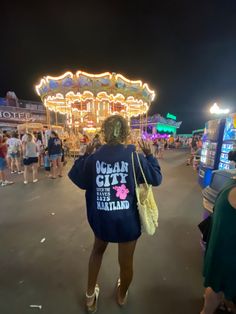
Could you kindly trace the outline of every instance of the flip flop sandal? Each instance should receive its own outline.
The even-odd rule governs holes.
[[[119,297],[119,293],[121,282],[120,277],[117,282],[117,302],[120,306],[124,306],[127,302],[128,295],[128,291],[127,290],[124,300],[123,298],[123,302],[120,302]]]
[[[87,311],[90,313],[95,313],[97,310],[97,306],[99,294],[100,290],[98,284],[96,284],[94,292],[92,295],[88,295],[86,292],[86,301],[93,300],[94,300],[92,304],[91,305],[87,305],[86,303]]]

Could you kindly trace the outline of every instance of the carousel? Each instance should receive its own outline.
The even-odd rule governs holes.
[[[50,124],[50,112],[55,112],[57,122],[57,114],[64,116],[65,129],[70,133],[72,137],[85,134],[90,137],[99,131],[103,122],[108,116],[116,114],[122,115],[130,123],[131,117],[140,117],[140,131],[147,121],[147,113],[151,103],[154,99],[155,93],[148,87],[147,83],[144,83],[140,80],[133,81],[126,78],[120,74],[106,72],[101,74],[91,74],[79,71],[74,74],[69,71],[58,77],[47,76],[42,78],[39,84],[35,87],[37,92],[46,108],[47,116],[47,123]]]

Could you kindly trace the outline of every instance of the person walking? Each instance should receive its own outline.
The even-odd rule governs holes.
[[[18,134],[15,132],[13,132],[11,138],[10,137],[7,141],[8,151],[8,155],[10,159],[11,173],[15,173],[18,172],[18,174],[23,174],[23,171],[21,171],[20,160],[22,149],[22,144],[19,138],[18,139]],[[16,166],[17,171],[15,170],[14,166]]]
[[[191,142],[191,153],[187,161],[186,165],[188,166],[193,164],[194,156],[198,148],[197,145],[197,139],[194,135]]]
[[[95,312],[97,308],[97,303],[100,289],[97,283],[98,274],[100,269],[104,253],[109,242],[118,243],[118,257],[120,269],[120,274],[117,283],[117,302],[121,306],[127,302],[128,290],[133,277],[133,257],[137,241],[141,234],[141,229],[135,193],[135,189],[134,174],[132,168],[132,155],[135,151],[135,145],[125,145],[129,132],[127,121],[122,116],[114,115],[105,120],[102,127],[102,132],[106,144],[95,151],[95,145],[89,144],[86,149],[85,155],[76,160],[68,175],[72,182],[82,189],[86,190],[87,217],[95,237],[92,251],[90,256],[88,270],[88,279],[86,295],[86,302],[87,310],[91,312]],[[140,160],[148,183],[157,186],[161,183],[162,177],[160,167],[157,160],[151,153],[151,149],[149,145],[142,141],[140,147],[145,155],[139,154]],[[134,158],[136,175],[139,183],[144,183],[138,163],[137,158]]]
[[[164,144],[163,139],[159,139],[158,142],[158,157],[159,159],[163,159],[164,157]]]
[[[225,299],[231,308],[231,312],[236,313],[235,300],[236,302],[236,223],[236,176],[235,178],[235,182],[223,189],[220,193],[215,204],[211,229],[206,251],[204,262],[204,271],[203,269],[205,292],[205,299],[204,306],[200,314],[213,314],[225,297]]]
[[[50,176],[52,179],[56,179],[58,174],[59,177],[62,177],[62,164],[61,160],[62,156],[62,142],[55,131],[51,131],[51,133],[50,137],[48,141],[48,153],[50,160],[52,163],[52,175]]]
[[[5,172],[7,165],[6,159],[7,157],[7,149],[6,138],[3,136],[5,135],[0,134],[0,186],[3,187],[10,184],[14,184],[12,183],[14,182],[6,180],[6,176]]]
[[[154,155],[157,159],[158,158],[159,150],[159,140],[155,139],[154,143],[153,141],[153,147]]]
[[[26,139],[23,143],[23,154],[24,174],[24,184],[28,184],[29,169],[31,166],[33,173],[33,183],[39,182],[38,181],[38,151],[37,144],[35,143],[33,135],[28,133]]]
[[[38,163],[39,167],[41,167],[43,162],[43,149],[44,149],[42,140],[42,136],[40,132],[38,132],[37,134],[36,132],[35,138],[35,142],[37,146],[38,156]]]
[[[8,149],[7,140],[11,138],[10,134],[5,131],[3,133],[3,137],[4,141],[7,146],[7,155],[5,159],[7,164],[7,168],[10,169],[11,169],[11,161],[10,154]]]

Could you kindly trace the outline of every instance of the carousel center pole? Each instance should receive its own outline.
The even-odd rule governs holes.
[[[58,118],[57,111],[55,111],[55,124],[58,125]]]

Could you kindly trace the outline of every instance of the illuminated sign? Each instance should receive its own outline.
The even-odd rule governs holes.
[[[16,108],[13,109],[15,110],[7,109],[7,111],[4,107],[4,110],[0,108],[0,121],[3,122],[16,122],[31,121],[42,122],[46,121],[46,117],[45,113],[40,112],[40,113],[33,112],[29,110],[22,111],[16,110]]]
[[[158,123],[156,128],[157,130],[157,131],[161,132],[176,133],[176,127],[169,125]]]
[[[169,113],[168,112],[166,117],[169,119],[175,120],[176,122],[177,118],[175,115]]]
[[[1,119],[14,120],[26,120],[30,118],[31,117],[30,113],[21,112],[1,111],[0,109],[0,117]]]

